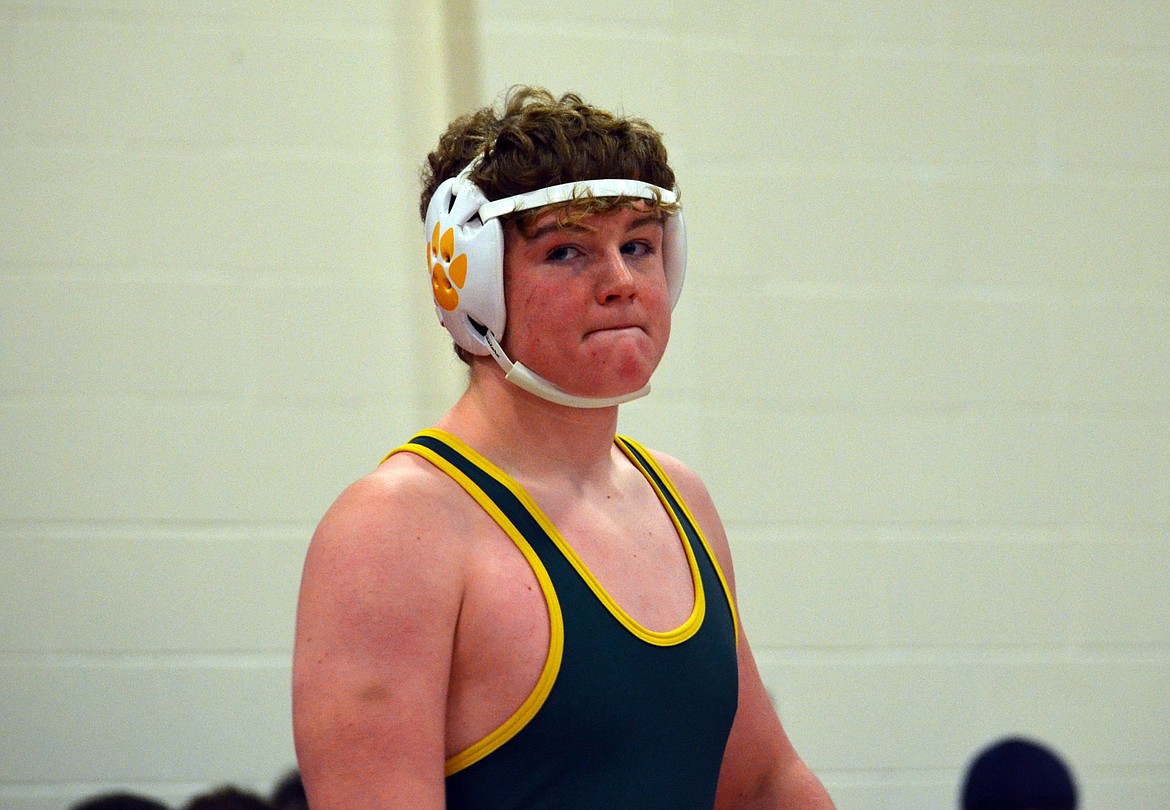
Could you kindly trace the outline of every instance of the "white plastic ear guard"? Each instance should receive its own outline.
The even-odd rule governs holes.
[[[645,395],[650,387],[617,398],[595,399],[569,395],[523,366],[508,359],[500,346],[506,323],[503,277],[503,231],[499,216],[581,198],[622,196],[675,203],[677,193],[642,181],[623,179],[602,179],[571,182],[491,201],[469,177],[481,158],[477,157],[456,176],[441,183],[430,200],[426,216],[427,260],[438,318],[460,347],[475,355],[492,355],[503,368],[508,379],[544,399],[576,407],[605,407]],[[683,215],[679,212],[665,218],[663,236],[663,260],[671,306],[677,303],[685,276],[686,242]]]

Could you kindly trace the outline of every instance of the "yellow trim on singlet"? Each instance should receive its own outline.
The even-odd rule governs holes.
[[[635,636],[656,646],[671,646],[684,642],[695,634],[701,626],[705,611],[705,597],[696,557],[679,520],[651,479],[635,464],[646,480],[655,490],[656,494],[673,523],[680,543],[683,547],[691,574],[694,602],[691,614],[679,627],[666,631],[654,631],[640,624],[613,599],[528,493],[508,474],[453,435],[437,429],[429,429],[420,432],[446,442],[481,468],[509,490],[530,512],[534,518],[610,613]]]
[[[558,598],[546,569],[528,542],[511,521],[499,509],[492,500],[461,471],[430,448],[415,444],[408,444],[393,450],[386,458],[400,452],[409,452],[424,458],[455,480],[495,521],[507,534],[527,561],[538,581],[547,606],[549,622],[549,648],[545,663],[536,685],[517,710],[498,727],[486,736],[445,761],[444,772],[447,777],[485,757],[512,738],[534,718],[550,693],[560,668],[563,653],[564,639],[563,619]],[[419,434],[428,434],[457,446],[461,444],[454,437],[439,431],[427,430]]]
[[[717,559],[698,522],[694,517],[685,501],[666,472],[648,450],[637,442],[624,435],[618,437],[641,453],[664,483],[675,500],[686,516],[706,550],[709,559],[722,585],[732,617],[737,649],[739,640],[739,620],[737,608],[728,582]],[[636,466],[641,467],[637,459],[619,442],[619,446]],[[654,480],[646,475],[648,481],[654,486]],[[673,517],[673,510],[667,509]],[[659,493],[660,500],[663,496]]]

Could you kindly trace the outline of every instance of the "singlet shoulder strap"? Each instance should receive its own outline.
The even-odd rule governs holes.
[[[652,484],[667,507],[676,517],[691,544],[700,546],[704,551],[722,586],[725,598],[732,614],[737,646],[739,637],[739,618],[729,584],[716,557],[697,522],[673,482],[662,467],[647,449],[629,437],[618,435],[616,439],[619,447]]]
[[[528,539],[529,533],[542,530],[538,522],[505,482],[498,479],[489,472],[491,465],[453,435],[429,428],[417,434],[410,441],[391,452],[386,458],[401,452],[408,452],[422,457],[453,479],[491,516],[524,556],[536,577],[547,604],[550,637],[547,658],[536,685],[522,704],[502,725],[485,737],[446,761],[445,772],[448,776],[485,757],[511,739],[532,720],[548,698],[561,667],[564,648],[564,626],[561,605],[547,569]]]

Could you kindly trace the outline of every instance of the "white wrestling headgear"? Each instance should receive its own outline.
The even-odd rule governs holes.
[[[609,407],[649,394],[649,386],[627,394],[606,398],[594,398],[571,395],[518,363],[512,363],[500,346],[506,323],[503,275],[504,236],[500,216],[584,197],[626,197],[677,202],[677,193],[646,182],[627,179],[602,179],[571,182],[491,201],[469,176],[483,156],[474,158],[459,174],[440,183],[429,203],[425,222],[427,261],[438,319],[461,348],[475,355],[492,355],[511,382],[540,397],[559,404],[582,408]],[[685,274],[686,245],[684,220],[681,211],[665,217],[663,237],[663,260],[671,308],[679,298]]]

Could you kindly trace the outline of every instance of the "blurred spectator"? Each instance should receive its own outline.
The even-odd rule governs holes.
[[[110,793],[87,798],[72,806],[71,810],[170,810],[166,805],[156,800],[136,794],[121,792],[119,793]]]
[[[961,810],[1077,810],[1077,792],[1071,772],[1057,753],[1036,742],[1020,738],[1006,738],[995,743],[978,754],[969,766],[962,792]]]
[[[294,769],[279,781],[272,792],[271,803],[276,810],[308,810],[308,803],[305,790],[299,770]]]
[[[272,805],[260,795],[231,786],[224,786],[206,793],[197,795],[189,801],[183,810],[272,810]]]

